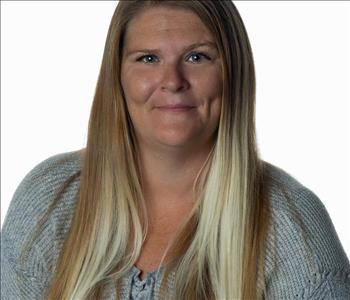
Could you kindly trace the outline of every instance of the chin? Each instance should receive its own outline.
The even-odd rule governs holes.
[[[181,147],[189,145],[192,145],[195,140],[196,140],[195,135],[185,135],[182,133],[180,134],[163,134],[162,136],[158,136],[157,139],[159,143],[165,145],[175,147]]]

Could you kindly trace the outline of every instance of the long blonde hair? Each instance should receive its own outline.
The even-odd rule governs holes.
[[[127,111],[120,78],[121,61],[125,31],[130,20],[149,7],[162,6],[189,10],[197,14],[215,39],[222,61],[223,82],[221,115],[214,146],[198,176],[193,188],[196,196],[195,205],[186,223],[180,228],[177,236],[169,248],[161,290],[164,299],[169,299],[169,291],[165,283],[171,271],[175,272],[173,291],[175,299],[259,299],[264,293],[263,264],[267,218],[267,208],[265,201],[263,164],[258,152],[255,129],[255,75],[253,57],[248,37],[242,20],[232,1],[137,1],[119,1],[110,24],[90,118],[87,145],[83,152],[83,162],[80,176],[80,187],[73,219],[58,259],[53,279],[46,295],[47,299],[98,299],[107,283],[117,283],[135,263],[139,255],[148,230],[148,217],[140,179],[140,168],[132,123]]]

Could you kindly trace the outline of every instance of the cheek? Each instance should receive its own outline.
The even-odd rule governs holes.
[[[200,104],[206,112],[206,113],[211,115],[214,114],[220,114],[221,105],[222,89],[222,77],[221,72],[219,68],[214,68],[206,72],[202,72],[202,74],[198,74],[198,76],[194,77],[195,79],[192,84],[196,93],[196,97],[202,102]]]
[[[196,82],[197,97],[202,101],[200,110],[202,119],[207,125],[210,130],[209,134],[212,134],[212,131],[216,129],[219,124],[220,117],[222,104],[222,76],[220,68],[214,68],[201,75],[198,75]]]
[[[147,111],[149,110],[149,106],[147,102],[151,95],[154,84],[151,77],[145,75],[144,72],[140,72],[136,69],[121,69],[121,82],[125,97],[127,109],[134,127],[137,133],[139,133],[141,128],[148,122],[147,115]]]
[[[191,83],[192,87],[204,96],[206,95],[212,98],[213,96],[221,94],[222,86],[222,79],[221,68],[218,62],[205,68],[199,68],[196,70],[192,70],[189,74],[189,78],[191,78]]]
[[[150,76],[149,72],[146,74],[139,69],[132,69],[134,70],[129,70],[121,74],[122,85],[126,99],[128,105],[139,105],[144,104],[148,100],[152,93],[156,84],[154,76]]]
[[[208,77],[206,78],[205,83],[204,83],[207,90],[207,93],[213,96],[214,97],[220,97],[221,99],[222,89],[222,75],[220,71],[221,70],[215,70],[215,73],[214,70],[211,74],[210,78]]]

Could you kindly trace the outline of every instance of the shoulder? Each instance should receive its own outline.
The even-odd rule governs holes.
[[[317,195],[284,170],[265,161],[265,171],[269,183],[268,194],[270,213],[270,226],[267,238],[267,248],[265,266],[268,281],[270,296],[287,297],[310,293],[324,292],[335,293],[330,287],[336,280],[342,287],[338,286],[337,290],[350,292],[350,282],[349,275],[350,269],[349,262],[340,242],[330,217],[324,205]]]
[[[62,177],[62,175],[69,175],[73,172],[75,172],[80,169],[80,166],[82,158],[82,150],[78,150],[80,151],[75,151],[57,154],[50,157],[37,164],[24,178],[21,183],[19,187],[23,187],[23,184],[27,185],[28,183],[31,184],[39,182],[43,182],[43,180],[49,180],[53,178]]]
[[[62,238],[67,231],[73,214],[79,185],[82,159],[82,150],[58,154],[50,157],[41,162],[32,169],[22,180],[15,192],[9,206],[2,229],[2,259],[6,259],[7,263],[20,272],[35,272],[40,273],[38,269],[41,265],[41,272],[47,272],[51,264],[58,254],[57,249],[58,244],[62,242]],[[20,264],[20,257],[22,252],[37,230],[40,230],[29,250],[26,267]],[[32,274],[32,277],[37,277],[39,274]],[[42,218],[47,215],[46,221]]]
[[[4,223],[4,229],[14,223],[9,224],[9,218],[24,219],[21,221],[30,220],[35,214],[39,214],[50,205],[54,194],[58,192],[64,183],[72,176],[80,171],[81,167],[81,151],[75,151],[73,152],[63,153],[52,156],[39,163],[27,174],[24,177],[17,188],[10,203]]]
[[[267,193],[269,201],[269,205],[272,215],[272,223],[280,229],[287,229],[285,225],[301,226],[303,231],[310,229],[316,225],[318,226],[322,224],[328,227],[334,227],[329,223],[330,219],[328,213],[324,204],[314,192],[304,185],[294,177],[284,170],[269,163],[265,163],[265,173],[267,177],[268,186]],[[327,216],[327,218],[322,219],[318,218],[321,216]],[[289,224],[288,220],[293,222]]]
[[[54,187],[60,182],[68,177],[74,173],[80,170],[81,156],[81,150],[72,152],[57,154],[46,159],[41,162],[35,166],[33,168],[29,173],[25,175],[16,190],[14,195],[23,194],[29,195],[34,194],[39,192],[38,189],[45,191],[45,190],[49,191]],[[21,200],[15,197],[12,201],[12,208],[13,206],[13,202],[19,201]]]

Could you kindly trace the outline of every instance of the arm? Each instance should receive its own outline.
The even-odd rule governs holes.
[[[267,267],[268,271],[266,299],[350,299],[350,268],[348,259],[343,249],[328,213],[319,198],[311,191],[306,188],[301,188],[284,194],[284,198],[272,210],[272,217],[275,221],[271,235],[268,239],[268,262]]]
[[[42,296],[45,289],[43,283],[42,277],[44,268],[43,264],[39,257],[33,257],[32,261],[37,270],[33,268],[22,268],[16,261],[11,258],[10,249],[5,249],[6,245],[3,241],[2,249],[1,260],[1,299],[6,300],[19,299],[43,299]]]
[[[16,190],[11,202],[2,228],[1,241],[1,299],[15,299],[34,300],[43,298],[50,281],[63,239],[65,231],[69,226],[67,218],[73,213],[74,202],[73,198],[77,191],[77,183],[70,185],[65,198],[61,198],[47,220],[40,224],[40,230],[30,246],[24,261],[20,259],[24,249],[37,231],[39,222],[44,214],[53,203],[56,195],[68,178],[79,169],[79,161],[76,152],[56,155],[40,163],[24,178]]]
[[[45,280],[46,266],[38,250],[34,246],[29,250],[26,262],[21,263],[20,258],[23,249],[35,227],[38,217],[38,211],[35,201],[36,197],[34,192],[38,187],[32,171],[24,179],[18,187],[12,199],[2,228],[1,239],[1,299],[41,299],[41,295],[43,290],[43,283]]]

